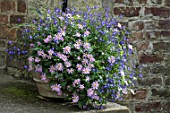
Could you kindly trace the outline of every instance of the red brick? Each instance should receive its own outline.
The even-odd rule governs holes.
[[[155,38],[155,39],[160,37],[160,32],[158,31],[148,31],[150,32],[146,32],[145,38],[148,40],[152,39],[150,38]]]
[[[170,37],[170,31],[161,31],[160,35],[161,33],[161,36],[166,37]]]
[[[169,85],[170,87],[170,78],[167,78],[165,81],[165,85]]]
[[[158,85],[162,85],[162,79],[160,78],[140,78],[142,79],[138,79],[138,84],[142,86],[147,86]]]
[[[140,39],[143,39],[143,33],[141,32],[135,32],[133,33],[132,33],[129,39],[130,42],[136,41]]]
[[[2,1],[4,2],[0,2],[1,4],[1,12],[6,12],[11,11],[15,12],[16,6],[15,7],[15,2],[13,1]]]
[[[147,2],[147,0],[139,0],[139,2],[138,0],[139,4],[146,4]]]
[[[137,112],[141,112],[154,111],[160,111],[161,109],[161,103],[159,102],[149,102],[147,103],[137,103],[135,106],[135,111]]]
[[[26,12],[26,5],[25,1],[21,0],[19,0],[18,3],[18,10],[16,11],[21,12],[23,13]]]
[[[10,23],[13,24],[24,23],[25,21],[25,16],[19,15],[11,15],[10,18]]]
[[[170,29],[170,19],[165,19],[167,20],[160,20],[159,23],[159,28],[162,29]]]
[[[124,0],[115,0],[114,3],[124,3]]]
[[[149,42],[142,42],[137,45],[137,49],[138,51],[142,51],[147,50],[149,46]]]
[[[155,42],[157,43],[153,43],[153,47],[155,51],[164,50],[168,50],[169,52],[170,48],[170,42]]]
[[[7,38],[11,40],[15,40],[17,36],[17,31],[14,29],[11,30],[10,27],[6,26],[0,26],[0,37],[3,38]]]
[[[165,0],[165,4],[166,6],[170,6],[170,0]]]
[[[144,29],[144,22],[140,21],[135,21],[137,22],[129,22],[129,29],[132,30],[137,30],[135,31],[140,30]]]
[[[117,7],[115,8],[114,9],[114,13],[115,15],[119,15],[123,14],[124,16],[129,17],[139,16],[140,7],[135,7],[137,8],[133,7]]]
[[[170,102],[164,102],[162,105],[163,111],[168,111],[167,112],[168,113],[170,110]],[[166,112],[165,112],[165,113],[166,113]]]
[[[128,99],[138,100],[142,100],[147,98],[147,89],[137,89],[135,93],[135,94],[130,93],[125,95],[124,94],[124,99],[130,100]]]
[[[145,63],[149,63],[160,62],[164,59],[162,55],[156,54],[143,54],[139,56],[140,63],[147,64]]]
[[[156,30],[158,26],[158,24],[157,26],[158,21],[152,21],[154,20],[150,21],[146,21],[145,24],[145,29],[148,30]]]
[[[152,14],[154,16],[167,17],[169,17],[170,15],[170,8],[166,8],[162,7],[158,8],[154,7],[150,8],[146,7],[145,10],[145,15]]]
[[[170,97],[170,90],[165,88],[155,88],[151,90],[152,94],[152,96],[154,96],[159,97],[157,96],[162,97],[166,97],[164,98],[169,97]]]
[[[0,23],[7,23],[8,21],[8,16],[6,15],[0,15]]]

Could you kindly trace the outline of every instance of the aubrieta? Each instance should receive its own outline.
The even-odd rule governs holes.
[[[67,13],[63,13],[60,9],[56,8],[55,10],[47,10],[42,13],[43,15],[39,16],[37,19],[33,20],[33,24],[27,24],[23,32],[23,38],[28,39],[27,44],[29,44],[30,49],[28,53],[28,61],[29,65],[28,67],[28,71],[34,71],[40,73],[40,77],[43,82],[49,83],[51,90],[55,92],[59,95],[65,95],[67,100],[72,101],[72,103],[77,104],[81,108],[93,107],[100,106],[104,105],[108,100],[112,100],[121,99],[123,95],[128,93],[128,91],[133,91],[129,88],[133,87],[136,74],[134,70],[134,66],[129,61],[129,56],[132,55],[133,50],[132,46],[128,42],[128,38],[129,34],[126,27],[116,21],[107,11],[103,14],[101,13],[97,13],[93,14],[89,11],[85,12],[81,12],[68,10]],[[8,50],[8,52],[13,52],[12,50]]]

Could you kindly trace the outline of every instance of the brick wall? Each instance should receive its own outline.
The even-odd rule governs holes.
[[[15,29],[14,29],[9,32],[10,29],[15,25],[19,23],[21,23],[25,22],[25,15],[27,14],[26,9],[26,2],[23,0],[0,0],[0,70],[4,70],[6,69],[7,61],[6,52],[5,52],[7,48],[7,44],[8,40],[15,42],[17,41],[17,37],[19,37],[19,31]],[[14,62],[10,64],[13,64],[19,66],[19,64],[15,64],[18,62]]]
[[[130,40],[134,45],[137,48],[139,60],[141,65],[143,65],[143,78],[138,80],[136,87],[136,94],[134,95],[130,94],[125,96],[124,101],[119,103],[128,105],[132,112],[136,111],[138,113],[169,113],[170,109],[170,0],[108,0],[108,2],[105,0],[101,1],[104,7],[108,7],[111,9],[112,13],[115,17],[119,15],[124,15],[122,19],[118,20],[128,25],[128,27],[132,34]],[[7,45],[7,41],[6,36],[8,29],[15,24],[24,22],[25,20],[24,16],[27,14],[27,5],[24,0],[0,0],[0,69],[4,69],[6,66],[6,57],[5,50]],[[9,33],[7,37],[12,41],[16,41],[18,36],[17,30],[14,30]],[[98,2],[98,0],[93,0]]]
[[[120,20],[127,24],[129,29],[132,33],[130,41],[136,46],[138,53],[140,64],[143,65],[143,78],[138,80],[137,84],[138,84],[136,91],[136,95],[126,95],[126,101],[132,111],[143,113],[169,113],[170,111],[170,0],[115,0],[113,4],[112,11],[115,16],[121,15],[125,16]]]

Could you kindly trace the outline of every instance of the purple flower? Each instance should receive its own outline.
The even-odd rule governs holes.
[[[99,85],[98,81],[96,81],[92,83],[92,88],[94,89],[98,89]]]
[[[123,88],[122,91],[123,94],[127,94],[128,93],[126,88]]]
[[[77,58],[79,61],[81,59],[79,55]]]
[[[75,94],[72,96],[72,101],[73,103],[77,103],[79,100],[79,96]]]
[[[92,96],[92,99],[99,100],[99,96],[95,94],[95,95]]]
[[[92,95],[93,97],[94,92],[95,91],[91,88],[87,90],[87,96],[91,97]]]
[[[111,63],[115,63],[115,58],[116,57],[112,56],[108,58],[108,62]]]
[[[69,46],[65,46],[67,47],[63,48],[63,53],[68,54],[70,53],[71,48]]]
[[[80,49],[80,45],[76,44],[74,44],[74,46],[76,49]]]

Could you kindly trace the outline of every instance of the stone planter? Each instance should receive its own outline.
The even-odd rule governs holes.
[[[40,95],[46,98],[65,98],[65,96],[61,95],[57,95],[57,93],[52,91],[50,88],[50,87],[49,83],[46,83],[41,80],[39,74],[35,73],[37,74],[33,74],[33,79],[36,83],[37,88]]]

